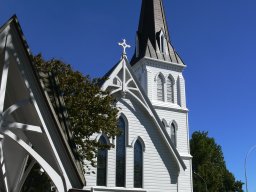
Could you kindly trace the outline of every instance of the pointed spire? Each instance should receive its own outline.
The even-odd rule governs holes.
[[[166,21],[165,15],[162,3],[162,0],[142,0],[142,4],[141,11],[140,20],[138,30],[138,32],[147,36],[152,40],[155,39],[155,34],[161,30],[167,35],[168,41],[169,39],[169,34],[167,26]]]
[[[142,0],[142,4],[139,25],[137,33],[136,46],[136,51],[132,59],[131,63],[134,64],[140,59],[144,57],[148,57],[152,58],[171,62],[179,64],[183,64],[181,60],[170,43],[169,33],[167,24],[162,0]]]

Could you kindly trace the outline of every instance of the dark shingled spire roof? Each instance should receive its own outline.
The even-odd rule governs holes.
[[[177,54],[172,46],[170,42],[169,32],[168,29],[162,0],[142,0],[142,4],[139,25],[137,33],[136,50],[131,62],[132,65],[136,63],[139,60],[144,57],[148,57],[150,58],[157,59],[178,64],[184,65],[182,61]],[[162,54],[159,47],[159,35],[162,30],[164,36],[166,40],[166,51]]]

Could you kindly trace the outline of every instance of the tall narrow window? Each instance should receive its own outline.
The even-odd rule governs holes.
[[[134,146],[134,187],[137,188],[142,188],[143,176],[143,151],[141,143],[139,140],[137,140]]]
[[[126,140],[125,133],[126,133],[125,126],[125,122],[123,118],[121,116],[119,119],[119,126],[121,133],[117,138],[116,143],[116,186],[119,187],[125,187],[125,180],[126,170],[125,172],[126,166],[126,159],[125,157],[126,153],[125,138]]]
[[[107,168],[107,149],[100,149],[98,150],[97,159],[97,185],[100,186],[106,186]],[[99,140],[100,143],[103,144],[107,144],[106,139],[105,140],[104,136],[101,136]]]
[[[160,42],[161,40],[160,45],[160,49],[161,53],[165,53],[165,39],[163,33],[162,33],[160,37]]]
[[[176,138],[176,128],[173,122],[171,125],[171,139],[174,145],[176,146],[176,141],[177,143]]]
[[[170,102],[174,103],[174,88],[173,90],[174,84],[173,79],[170,77],[168,77],[167,80],[167,101]]]
[[[166,54],[167,45],[166,42],[167,44],[166,40],[163,30],[160,30],[157,34],[157,38],[156,36],[158,44],[160,53],[165,54]]]
[[[157,100],[164,101],[164,81],[162,77],[160,76],[162,75],[158,75],[157,80]]]

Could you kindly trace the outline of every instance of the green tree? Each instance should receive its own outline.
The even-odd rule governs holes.
[[[81,159],[90,161],[93,166],[95,166],[95,158],[98,147],[103,148],[109,148],[112,146],[106,145],[102,145],[95,140],[91,140],[91,136],[95,133],[103,132],[110,138],[119,134],[119,130],[117,126],[117,121],[118,109],[114,105],[114,98],[106,91],[102,91],[98,83],[105,79],[101,79],[97,78],[92,80],[89,76],[85,76],[81,73],[73,70],[70,66],[59,60],[53,59],[46,61],[43,59],[41,54],[34,56],[33,60],[37,70],[40,72],[48,73],[50,72],[56,76],[59,82],[59,89],[64,100],[72,130],[74,142],[78,150],[78,153]]]
[[[227,170],[222,150],[220,145],[216,144],[214,138],[208,137],[208,132],[194,132],[190,141],[191,150],[191,154],[193,157],[192,165],[193,169],[193,184],[195,192],[199,192],[206,191],[205,183],[207,184],[207,188],[209,192],[243,192],[242,187],[243,183],[240,181],[236,181],[233,174]]]
[[[92,79],[88,76],[85,76],[79,72],[73,70],[70,66],[59,60],[53,59],[45,61],[40,53],[32,58],[36,70],[40,73],[42,72],[46,74],[52,73],[51,74],[58,79],[58,86],[57,88],[64,100],[72,130],[73,140],[76,146],[80,160],[84,164],[84,160],[88,160],[94,167],[96,162],[95,161],[96,153],[98,148],[104,149],[112,147],[109,145],[99,143],[95,140],[91,140],[91,136],[95,133],[104,132],[105,136],[112,137],[119,135],[119,130],[117,126],[118,122],[117,120],[118,110],[114,105],[114,100],[108,92],[101,90],[99,83],[104,80],[98,78]],[[47,174],[41,171],[41,168],[37,163],[31,171],[22,189],[23,192],[39,192],[52,191],[53,184]],[[50,99],[54,98],[49,93]],[[55,108],[54,101],[52,103]]]
[[[241,181],[236,181],[234,176],[231,172],[230,173],[227,169],[224,174],[224,187],[225,191],[230,191],[234,192],[232,191],[239,192],[243,192],[242,188],[243,184]]]

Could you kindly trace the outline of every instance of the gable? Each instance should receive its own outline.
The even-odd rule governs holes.
[[[182,167],[185,171],[186,167],[177,150],[173,144],[168,134],[162,124],[158,116],[151,103],[145,94],[139,83],[137,81],[135,75],[134,75],[126,57],[124,54],[119,63],[108,73],[107,80],[102,84],[102,89],[107,90],[116,97],[124,97],[124,98],[128,96],[134,100],[144,109],[152,120],[154,124],[156,129],[158,129],[163,139],[167,145],[170,153],[173,155],[179,167]]]
[[[133,163],[131,160],[134,155],[130,155],[135,151],[134,144],[138,139],[144,144],[143,149],[143,165],[144,183],[147,188],[154,188],[156,184],[160,180],[165,183],[165,187],[173,189],[177,183],[177,179],[181,168],[176,160],[174,155],[170,152],[169,148],[164,139],[160,131],[156,127],[153,120],[141,105],[139,105],[132,97],[128,96],[126,98],[122,98],[118,99],[116,106],[121,109],[122,113],[127,119],[127,129],[126,138],[127,142],[126,163],[127,167],[133,167]],[[157,173],[161,173],[162,179],[156,178]],[[151,184],[151,183],[152,180],[156,181]]]
[[[0,158],[3,165],[0,171],[0,179],[5,181],[0,183],[5,183],[1,187],[6,189],[2,191],[12,191],[19,190],[24,182],[28,173],[35,162],[39,163],[46,173],[48,174],[59,191],[65,191],[72,187],[83,187],[84,180],[80,173],[74,157],[62,130],[60,123],[50,101],[46,91],[42,86],[43,84],[39,80],[30,60],[30,54],[16,17],[15,16],[0,29],[0,123]],[[27,165],[30,156],[32,159],[31,163]],[[26,165],[29,168],[25,169]]]

